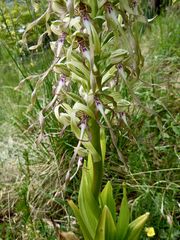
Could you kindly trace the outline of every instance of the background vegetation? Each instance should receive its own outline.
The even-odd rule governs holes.
[[[79,182],[78,175],[68,187],[68,196],[62,196],[59,190],[68,167],[68,162],[72,154],[75,138],[67,131],[62,140],[59,127],[53,116],[49,116],[46,126],[46,138],[42,145],[36,146],[36,142],[38,134],[38,123],[32,124],[37,117],[37,113],[41,104],[48,101],[51,97],[53,76],[49,75],[44,84],[43,93],[44,97],[37,102],[35,109],[31,112],[26,111],[29,104],[29,96],[33,88],[33,84],[27,83],[23,91],[17,92],[13,89],[22,78],[32,74],[41,73],[46,69],[52,59],[52,55],[45,40],[44,47],[32,54],[21,47],[21,31],[28,22],[37,17],[36,6],[32,7],[29,1],[18,2],[14,1],[13,12],[11,6],[2,1],[0,8],[1,12],[0,51],[0,82],[1,86],[0,91],[1,96],[0,103],[0,153],[0,239],[57,239],[57,230],[59,226],[63,230],[71,230],[78,233],[77,225],[66,203],[67,197],[76,198]],[[178,23],[179,4],[167,9],[167,12],[158,16],[148,28],[142,30],[141,44],[145,61],[144,68],[141,74],[140,81],[133,88],[140,100],[133,112],[126,115],[128,126],[122,121],[120,125],[119,144],[124,154],[129,160],[131,174],[125,176],[123,170],[120,166],[116,155],[110,145],[107,151],[105,180],[111,180],[114,188],[114,193],[117,199],[121,198],[120,182],[126,180],[128,188],[128,198],[131,205],[132,216],[136,217],[147,211],[152,214],[147,226],[154,226],[156,234],[155,239],[180,239],[179,221],[180,217],[179,204],[180,200],[179,191],[179,173],[180,167],[178,151],[180,146],[179,109],[179,77],[178,73],[179,67],[179,35],[180,31]],[[44,26],[40,26],[29,39],[33,43]],[[145,232],[141,239],[147,239]],[[42,0],[42,12],[44,5]]]

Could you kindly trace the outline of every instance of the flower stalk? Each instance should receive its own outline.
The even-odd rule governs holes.
[[[122,98],[121,92],[124,85],[127,89],[132,89],[133,83],[138,80],[140,70],[143,63],[143,59],[139,48],[139,44],[134,32],[138,21],[145,21],[141,13],[138,1],[131,0],[111,1],[103,0],[99,1],[95,0],[49,0],[49,5],[48,10],[43,16],[46,20],[46,25],[51,15],[56,16],[57,20],[52,20],[50,28],[51,34],[57,37],[57,41],[51,43],[51,47],[54,54],[54,59],[53,63],[37,82],[32,97],[32,104],[34,104],[37,97],[37,89],[42,83],[49,72],[54,72],[56,76],[60,76],[58,85],[55,89],[55,94],[53,99],[43,109],[40,116],[40,121],[41,133],[44,133],[45,116],[46,110],[54,112],[55,116],[63,129],[69,128],[76,137],[78,141],[77,145],[74,149],[73,155],[69,163],[69,167],[65,177],[64,191],[69,182],[73,179],[82,164],[81,159],[85,159],[82,172],[81,186],[80,187],[77,207],[70,199],[69,203],[78,221],[85,240],[137,240],[149,214],[147,213],[134,221],[130,223],[129,218],[129,211],[125,185],[123,185],[123,196],[120,213],[116,214],[115,202],[113,195],[111,183],[107,183],[102,191],[102,183],[106,152],[106,138],[109,134],[120,162],[127,173],[128,169],[127,159],[123,156],[117,141],[118,135],[114,124],[117,120],[122,107],[122,102],[127,100]],[[71,173],[77,160],[77,168],[74,174]],[[65,88],[67,77],[69,80],[69,86]]]

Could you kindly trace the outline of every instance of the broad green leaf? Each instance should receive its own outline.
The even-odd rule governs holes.
[[[90,180],[92,185],[93,175],[93,162],[91,154],[89,152],[88,157],[88,162],[87,167],[89,171],[89,182]]]
[[[99,221],[96,233],[94,240],[114,240],[116,235],[116,227],[110,211],[106,205],[104,207],[100,218]]]
[[[85,240],[93,240],[93,238],[90,233],[83,219],[82,218],[82,217],[78,208],[71,199],[70,201],[69,199],[68,203],[73,211],[74,214],[80,226],[80,228],[84,237]]]
[[[116,210],[115,201],[113,197],[113,193],[112,186],[109,180],[106,185],[100,195],[100,196],[101,207],[103,210],[104,206],[107,206],[110,211],[113,218],[114,222],[116,221]]]
[[[127,231],[129,223],[129,210],[127,197],[126,192],[126,187],[124,183],[123,186],[123,198],[121,203],[120,212],[118,219],[117,228],[117,238],[115,239],[120,240],[126,240],[125,236],[126,236]]]
[[[148,212],[143,215],[137,218],[132,222],[129,224],[126,236],[125,236],[124,240],[138,240],[140,236],[141,232],[144,227],[145,224],[149,217],[149,213]]]
[[[87,170],[84,166],[83,170],[81,182],[78,199],[78,204],[80,212],[81,215],[84,222],[94,240],[95,233],[97,226],[100,213],[100,209],[98,205],[98,203],[95,199],[91,190],[91,181],[89,181],[90,173],[89,175],[88,168]]]

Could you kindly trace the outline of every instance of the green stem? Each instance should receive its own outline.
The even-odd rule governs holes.
[[[95,198],[98,198],[99,194],[100,190],[101,192],[101,188],[103,173],[103,163],[101,150],[100,139],[100,128],[96,121],[92,119],[90,121],[90,128],[92,140],[91,141],[94,147],[101,157],[101,161],[97,161],[94,156],[92,156],[93,162],[93,178],[92,191]]]
[[[92,191],[95,198],[96,199],[98,199],[100,191],[101,191],[102,180],[103,174],[103,163],[102,161],[96,162],[95,163],[93,159],[93,178]]]

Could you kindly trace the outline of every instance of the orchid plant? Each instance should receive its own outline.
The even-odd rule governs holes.
[[[103,175],[106,153],[106,142],[107,134],[109,135],[116,151],[120,162],[123,166],[126,172],[128,171],[128,163],[117,143],[117,135],[116,130],[121,119],[128,126],[125,113],[127,109],[131,109],[133,103],[123,98],[122,92],[125,87],[133,99],[137,104],[138,100],[133,91],[133,84],[137,82],[143,62],[143,58],[139,47],[138,36],[135,30],[138,22],[146,23],[146,20],[141,11],[140,4],[137,0],[63,0],[49,0],[46,12],[35,21],[27,26],[27,28],[23,35],[22,42],[27,45],[27,36],[29,32],[35,25],[44,20],[46,25],[46,30],[39,38],[37,45],[29,47],[30,50],[34,50],[42,44],[43,37],[47,34],[52,36],[58,40],[50,42],[51,49],[54,53],[54,59],[48,70],[39,75],[34,75],[22,80],[19,85],[19,87],[28,79],[35,79],[36,83],[31,98],[30,110],[35,103],[38,95],[38,91],[47,76],[50,72],[54,72],[55,76],[55,80],[54,84],[55,88],[54,95],[49,103],[43,107],[39,114],[39,122],[41,131],[37,141],[40,143],[44,135],[44,127],[46,116],[49,112],[53,111],[57,120],[62,128],[62,133],[68,127],[76,137],[78,141],[77,146],[74,147],[74,152],[69,164],[69,168],[66,174],[64,184],[64,191],[68,183],[72,180],[79,168],[83,165],[83,170],[77,206],[70,199],[69,203],[79,223],[84,239],[89,240],[110,240],[117,239],[125,240],[138,239],[141,231],[148,217],[149,213],[147,213],[130,223],[128,204],[125,186],[123,188],[123,197],[119,216],[117,216],[111,183],[109,181],[101,192]],[[78,169],[73,173],[75,164]],[[89,158],[84,162],[81,160]]]

